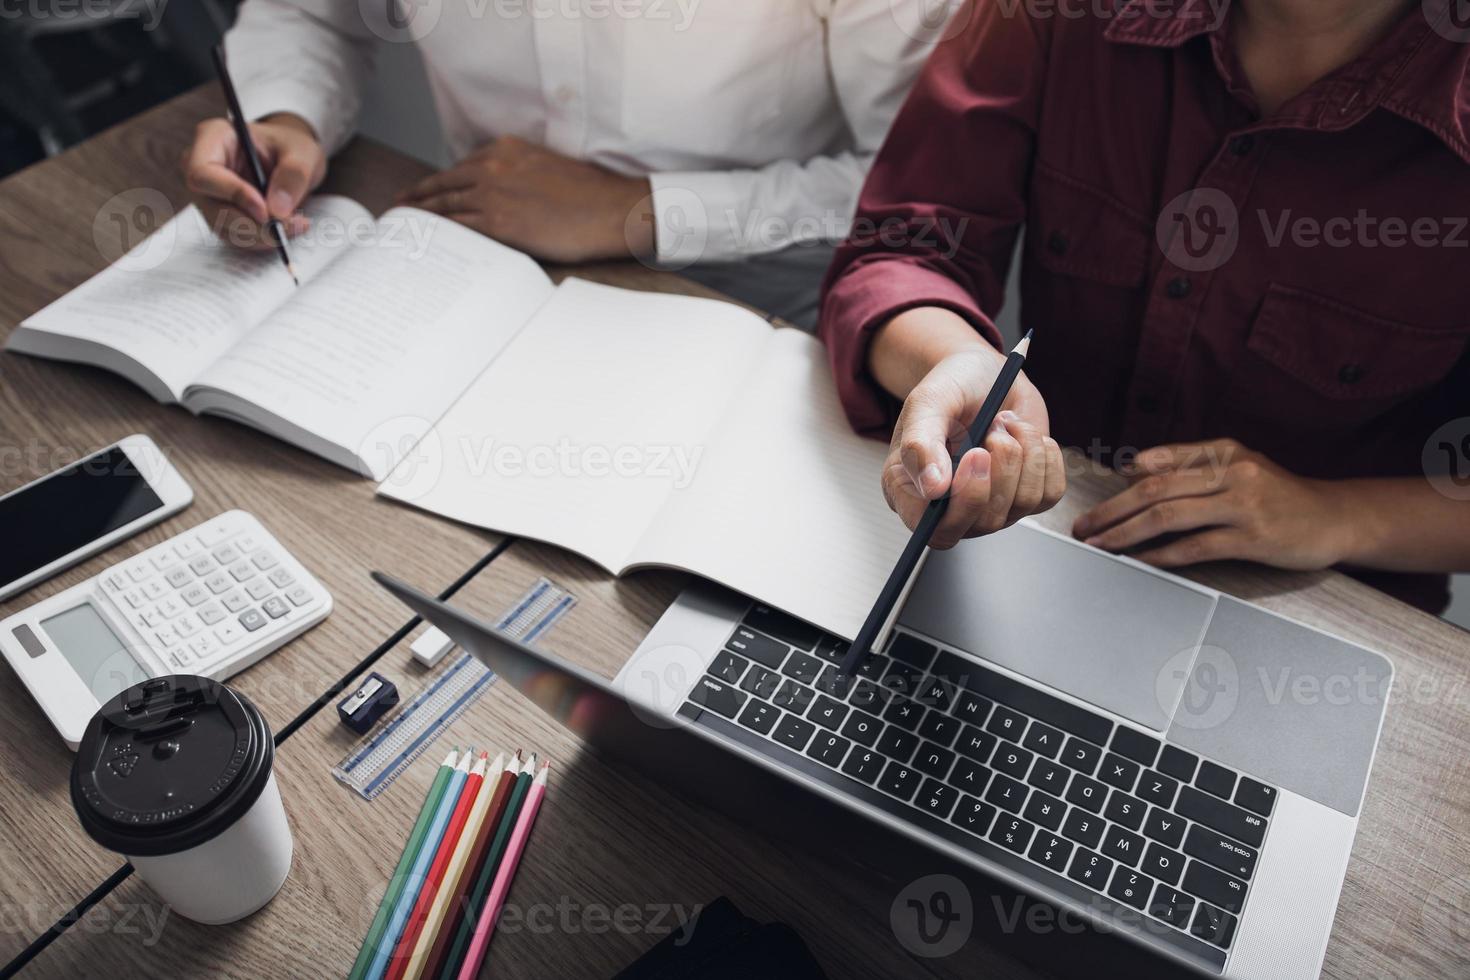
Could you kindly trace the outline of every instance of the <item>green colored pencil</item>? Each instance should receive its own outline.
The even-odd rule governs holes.
[[[464,917],[439,975],[439,980],[456,980],[496,873],[518,820],[519,813],[535,774],[535,755],[532,754],[517,778],[512,794],[489,850],[481,866],[472,891],[468,896]]]
[[[373,958],[390,914],[407,882],[409,874],[446,787],[455,769],[458,754],[452,749],[439,769],[429,789],[423,805],[358,955],[349,975],[349,980],[361,980]]]

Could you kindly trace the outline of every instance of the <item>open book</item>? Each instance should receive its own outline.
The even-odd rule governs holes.
[[[313,229],[291,245],[303,286],[295,287],[275,252],[247,253],[217,241],[197,208],[187,208],[101,273],[20,324],[7,345],[14,351],[96,365],[129,378],[159,401],[235,419],[380,480],[553,293],[552,283],[531,258],[454,223],[418,209],[394,208],[375,221],[367,210],[345,197],[321,196],[307,202]]]
[[[845,422],[820,342],[793,329],[774,330],[761,318],[729,303],[663,294],[631,292],[569,278],[381,485],[379,493],[457,520],[556,544],[580,553],[617,575],[639,566],[669,566],[715,580],[848,638],[856,634],[909,535],[882,497],[880,477],[886,446],[856,436]]]

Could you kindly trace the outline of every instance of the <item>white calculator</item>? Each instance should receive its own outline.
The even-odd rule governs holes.
[[[193,674],[221,680],[249,666],[323,620],[333,608],[330,593],[251,515],[239,510],[224,513],[0,622],[0,649],[72,750],[98,708],[119,692],[147,678],[178,673]]]

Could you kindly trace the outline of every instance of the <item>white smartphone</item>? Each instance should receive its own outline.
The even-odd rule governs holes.
[[[182,510],[192,502],[194,492],[149,436],[134,434],[82,460],[0,496],[0,601],[8,598]]]

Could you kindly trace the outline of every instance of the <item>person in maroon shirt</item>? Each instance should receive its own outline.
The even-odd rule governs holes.
[[[893,435],[882,484],[889,502],[911,528],[929,498],[954,495],[934,546],[994,530],[1055,503],[1066,486],[1060,443],[1078,446],[1134,477],[1130,487],[1077,519],[1073,532],[1090,543],[1165,567],[1235,557],[1303,570],[1345,565],[1423,607],[1444,608],[1447,572],[1470,568],[1470,228],[1470,24],[1464,0],[1118,0],[984,0],[962,7],[891,130],[863,193],[852,233],[826,277],[821,328],[848,418],[859,432]],[[1029,362],[991,433],[952,468],[948,446],[974,416],[1003,360],[995,324],[1016,235],[1024,224],[1021,325],[1036,331]]]

